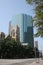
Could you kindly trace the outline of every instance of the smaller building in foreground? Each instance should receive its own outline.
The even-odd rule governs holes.
[[[4,39],[5,37],[5,33],[4,32],[0,32],[0,39]]]
[[[34,44],[34,49],[36,47],[38,50],[38,41],[35,41]]]
[[[10,29],[9,34],[13,39],[14,37],[15,41],[20,41],[20,30],[18,26],[18,25],[14,26],[11,26]]]

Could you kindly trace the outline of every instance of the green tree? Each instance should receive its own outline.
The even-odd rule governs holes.
[[[33,48],[30,48],[32,47],[28,45],[26,48],[26,46],[22,46],[20,43],[15,41],[15,39],[11,38],[8,34],[7,38],[3,39],[0,39],[0,58],[4,59],[8,59],[21,58],[27,58],[34,57],[33,50]]]
[[[43,0],[26,0],[28,3],[32,5],[33,3],[35,10],[34,8],[35,12],[34,22],[34,26],[38,27],[37,28],[37,34],[36,32],[35,36],[39,36],[43,37]]]
[[[5,49],[3,49],[5,46],[4,39],[0,39],[0,58],[4,57],[3,56],[3,50]]]

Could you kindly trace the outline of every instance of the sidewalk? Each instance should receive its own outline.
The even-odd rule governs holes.
[[[43,60],[39,61],[41,62],[34,62],[28,65],[43,65]]]

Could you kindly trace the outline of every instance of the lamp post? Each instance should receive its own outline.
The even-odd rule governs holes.
[[[38,41],[36,41],[34,42],[35,54],[35,60],[38,64],[39,62],[39,56],[38,45]]]

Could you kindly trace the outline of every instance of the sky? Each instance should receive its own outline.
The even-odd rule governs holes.
[[[28,4],[27,4],[26,0],[0,0],[0,32],[5,32],[3,33],[8,34],[9,22],[11,20],[12,16],[16,16],[14,15],[22,13],[27,14],[33,16],[34,16],[34,12],[33,9],[34,7]],[[36,41],[38,41],[38,46],[39,50],[43,50],[43,46],[42,42],[43,44],[43,39],[41,38],[35,38]]]

